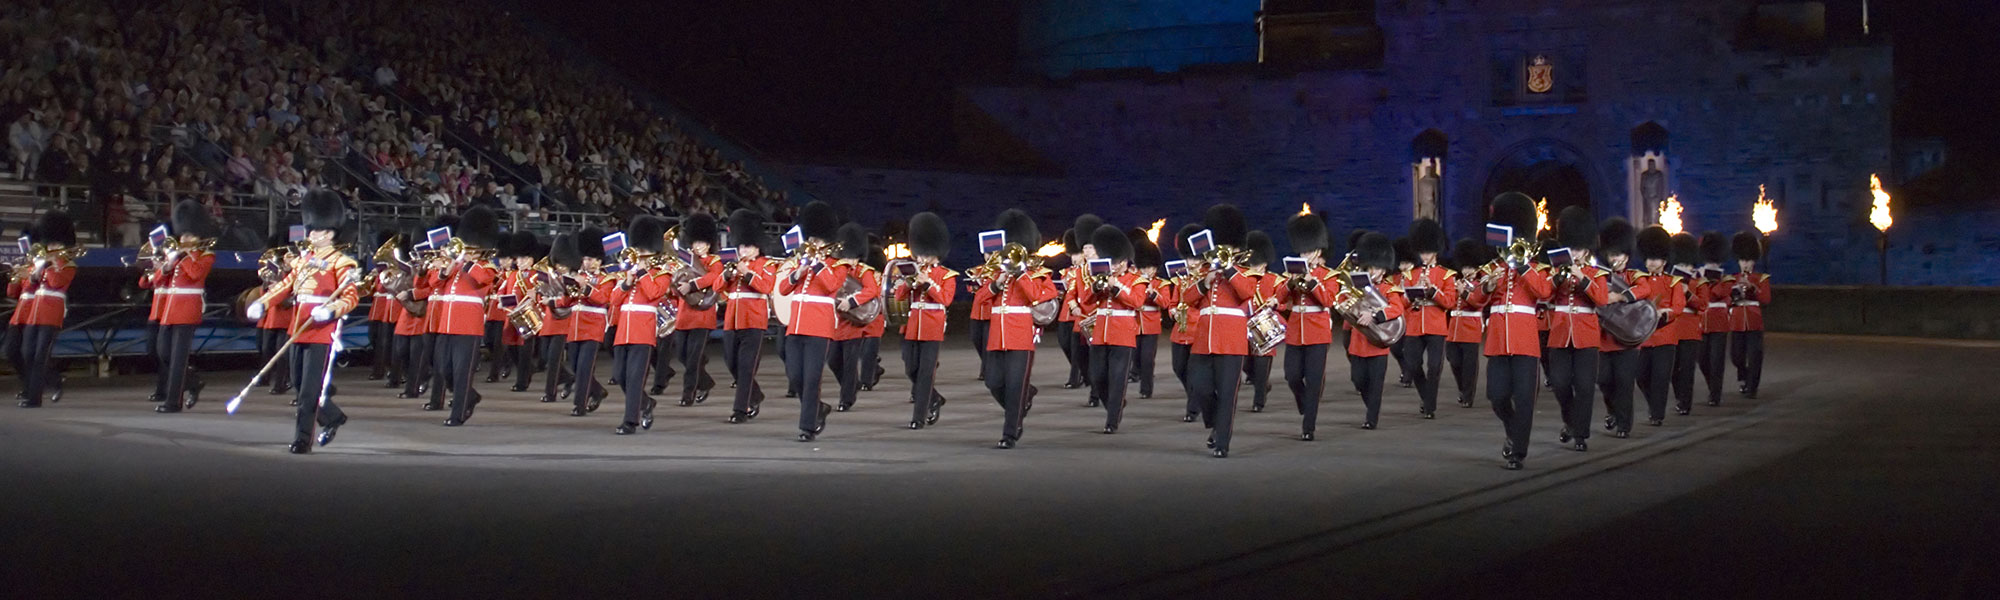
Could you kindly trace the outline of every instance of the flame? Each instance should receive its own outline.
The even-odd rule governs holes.
[[[884,249],[885,257],[889,259],[906,258],[911,257],[911,253],[906,244],[902,243],[889,244]]]
[[[1302,201],[1301,209],[1298,215],[1306,215],[1313,214],[1308,203],[1303,203]]]
[[[1146,232],[1146,237],[1152,242],[1157,244],[1159,236],[1168,221],[1163,218],[1153,222],[1151,226]]]
[[[1870,222],[1881,232],[1885,232],[1894,223],[1890,213],[1891,196],[1884,190],[1878,176],[1871,174],[1871,193],[1873,197],[1873,207],[1870,212]]]
[[[1537,228],[1538,232],[1547,231],[1549,218],[1548,214],[1546,197],[1536,203],[1537,223]]]
[[[1060,241],[1052,241],[1039,248],[1036,252],[1036,256],[1047,257],[1053,257],[1065,254],[1065,250]]]
[[[1679,234],[1683,232],[1683,223],[1682,218],[1683,206],[1678,200],[1676,195],[1671,195],[1661,202],[1659,208],[1659,224],[1671,234]]]
[[[1777,221],[1777,210],[1771,200],[1766,197],[1764,185],[1760,184],[1758,200],[1753,206],[1753,222],[1756,228],[1764,234],[1768,235],[1779,228]]]

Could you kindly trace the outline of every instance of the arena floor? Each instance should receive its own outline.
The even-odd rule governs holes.
[[[1161,354],[1157,396],[1132,402],[1120,434],[1102,435],[1103,409],[1085,407],[1083,390],[1060,390],[1059,351],[1045,348],[1034,373],[1042,390],[1019,449],[996,450],[1001,413],[974,377],[974,354],[961,346],[946,353],[939,381],[950,402],[938,427],[908,431],[907,385],[892,341],[883,351],[890,374],[814,443],[795,442],[797,401],[784,398],[776,359],[766,360],[766,414],[746,425],[729,425],[726,383],[708,403],[685,409],[664,401],[652,432],[617,437],[618,397],[587,418],[494,383],[470,425],[452,429],[353,368],[340,374],[341,403],[352,419],[334,444],[306,457],[285,454],[292,414],[282,399],[254,391],[238,415],[223,415],[223,404],[248,373],[212,373],[206,399],[191,414],[154,415],[146,379],[77,381],[61,404],[35,410],[0,408],[1,574],[10,597],[720,597],[1283,597],[1816,596],[1975,597],[2000,585],[1992,557],[2000,547],[2000,415],[1989,367],[2000,362],[2000,344],[1773,335],[1762,398],[1737,397],[1620,440],[1599,434],[1586,454],[1558,449],[1554,399],[1543,392],[1526,470],[1501,469],[1501,431],[1483,398],[1474,409],[1455,406],[1447,382],[1437,420],[1420,420],[1414,390],[1390,387],[1379,430],[1359,430],[1361,407],[1335,357],[1317,443],[1297,442],[1298,417],[1277,373],[1269,411],[1252,415],[1246,388],[1230,459],[1208,457],[1199,425],[1180,422],[1184,397]]]

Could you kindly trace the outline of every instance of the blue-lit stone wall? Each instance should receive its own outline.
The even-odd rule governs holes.
[[[1062,78],[1077,70],[1120,68],[1147,68],[1168,73],[1188,65],[1255,62],[1257,55],[1254,16],[1259,0],[1039,0],[1024,8],[1020,25],[1019,63],[1024,71]]]

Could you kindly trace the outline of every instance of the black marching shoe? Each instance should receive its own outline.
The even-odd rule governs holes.
[[[1149,392],[1142,391],[1139,395],[1139,399],[1151,399],[1153,393]]]
[[[368,376],[368,380],[372,381],[381,380],[386,376],[382,373],[376,372],[370,372],[372,373]]]
[[[589,411],[583,406],[573,406],[570,414],[574,417],[582,417],[587,415]]]
[[[42,404],[38,402],[34,402],[24,399],[17,403],[17,406],[21,408],[38,408],[42,406]],[[156,407],[156,411],[163,412],[171,412],[169,411],[159,410],[165,406],[160,407]],[[170,411],[173,412],[178,412],[176,411]]]
[[[311,453],[312,445],[308,440],[296,440],[290,444],[288,451],[292,454],[298,454],[302,455]]]
[[[529,390],[529,386],[524,384],[519,384],[517,383],[510,387],[510,390],[514,392],[524,392]]]
[[[553,403],[557,401],[557,399],[554,395],[550,394],[546,394],[541,397],[540,402],[545,403]]]
[[[731,415],[728,417],[727,422],[733,424],[741,424],[746,422],[749,420],[748,413],[732,411]]]
[[[706,389],[702,390],[698,390],[694,400],[694,404],[702,404],[710,397],[710,391]]]
[[[658,401],[651,397],[647,397],[642,411],[640,427],[649,431],[654,423],[654,412]]]
[[[1406,375],[1399,376],[1398,385],[1400,387],[1407,388],[1412,387],[1411,379]]]
[[[650,394],[655,395],[664,395],[665,389],[665,385],[655,385],[650,388]]]
[[[1649,419],[1648,425],[1657,427],[1663,425],[1663,419],[1653,418],[1655,419]]]
[[[1004,437],[997,442],[996,447],[999,449],[1013,449],[1016,445],[1016,439]]]
[[[163,403],[155,408],[155,412],[165,414],[181,413],[183,409],[180,405],[171,403]],[[30,404],[25,401],[20,406],[30,408],[39,407],[40,403]]]
[[[847,412],[852,409],[852,405],[843,403],[838,406],[836,410],[839,412]]]
[[[815,434],[822,433],[827,422],[827,417],[832,413],[832,406],[822,401],[819,405],[817,415],[817,426],[813,432]]]
[[[1504,468],[1507,470],[1521,470],[1523,466],[1522,460],[1514,459],[1507,460]]]
[[[817,436],[820,432],[818,431],[803,431],[798,436],[798,440],[801,442],[812,442],[816,440]]]
[[[618,435],[630,435],[635,433],[638,431],[638,427],[630,423],[622,423],[613,430]]]
[[[1310,442],[1315,440],[1315,433],[1311,431],[1305,431],[1300,434],[1299,437],[1300,440]]]
[[[1081,385],[1077,383],[1071,382],[1066,382],[1061,386],[1065,389],[1075,389],[1081,387]]]
[[[923,422],[913,420],[908,423],[907,428],[913,430],[919,430],[923,428]]]
[[[1419,412],[1423,419],[1430,420],[1435,418],[1435,411],[1428,410],[1424,410]]]
[[[1366,422],[1361,425],[1361,429],[1368,430],[1372,430],[1376,429],[1376,423],[1372,422]]]
[[[438,411],[444,408],[442,403],[438,402],[427,402],[422,406],[422,410],[429,411]]]
[[[1630,433],[1626,430],[1618,430],[1613,433],[1613,436],[1617,438],[1624,439],[1629,438]]]
[[[1473,401],[1469,399],[1461,398],[1458,402],[1458,406],[1469,408],[1474,405]]]
[[[342,426],[346,424],[347,420],[344,415],[342,418],[323,427],[317,437],[317,442],[319,446],[327,446],[335,437],[338,429]]]
[[[1197,418],[1199,414],[1192,412],[1187,412],[1181,420],[1185,423],[1189,423],[1194,422]]]
[[[1558,442],[1562,444],[1567,444],[1572,438],[1570,430],[1566,427],[1564,427],[1559,434]]]
[[[60,402],[63,397],[67,379],[66,375],[59,375],[56,381],[51,388],[48,399],[48,404],[55,404]],[[199,380],[196,384],[197,390],[199,387]]]
[[[586,406],[586,412],[594,412],[600,407],[602,402],[608,395],[608,391],[600,389],[591,395]]]
[[[939,420],[941,416],[941,409],[945,402],[942,398],[931,405],[925,420],[925,425],[935,425]]]
[[[1717,400],[1712,400],[1707,402],[1707,406],[1716,407],[1720,406],[1721,402]]]
[[[1114,424],[1108,424],[1102,428],[1102,433],[1107,435],[1116,433],[1118,429],[1118,426]]]
[[[1675,410],[1675,414],[1678,416],[1686,416],[1691,414],[1691,409],[1684,407],[1677,407]]]
[[[495,383],[499,381],[498,375],[493,373],[489,373],[483,380],[483,382],[488,383]]]
[[[784,395],[785,398],[797,398],[799,393],[796,391],[787,391]]]
[[[1564,447],[1573,451],[1584,452],[1588,449],[1586,441],[1582,439],[1575,439],[1572,444],[1565,445]]]
[[[406,382],[402,380],[394,378],[390,378],[386,382],[383,387],[391,389],[396,388],[403,387]]]
[[[755,418],[761,414],[761,402],[757,403],[753,403],[749,408],[745,415],[745,421],[750,420]]]
[[[1206,441],[1206,447],[1210,449],[1215,449],[1215,442],[1213,433],[1210,433]]]
[[[456,427],[464,425],[464,421],[455,417],[448,417],[442,424],[447,427]]]
[[[1093,397],[1088,399],[1085,406],[1091,408],[1101,407],[1101,403],[1099,399]]]
[[[1256,413],[1261,413],[1264,409],[1264,405],[1257,405],[1253,404],[1251,408],[1251,412]]]
[[[1217,448],[1212,450],[1212,456],[1215,458],[1226,458],[1228,455],[1228,449]]]

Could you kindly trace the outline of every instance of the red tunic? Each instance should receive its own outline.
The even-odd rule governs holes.
[[[845,263],[821,264],[805,271],[785,274],[779,278],[778,288],[780,293],[790,297],[787,333],[791,335],[803,335],[830,339],[834,337],[837,318],[834,307],[834,296],[846,279],[850,266]]]
[[[159,322],[163,325],[201,324],[204,305],[205,281],[214,264],[216,256],[208,251],[195,254],[182,256],[154,273],[152,282],[156,299],[164,296]]]
[[[990,319],[992,306],[995,295],[987,284],[991,279],[980,275],[971,275],[969,270],[969,283],[974,287],[970,319],[976,321],[985,321]]]
[[[879,275],[874,269],[862,264],[856,263],[847,266],[848,272],[860,281],[861,287],[852,298],[857,303],[865,303],[881,296],[882,291]],[[832,340],[840,341],[859,339],[867,337],[868,329],[874,326],[872,322],[867,325],[855,325],[843,316],[836,319]],[[841,300],[836,297],[836,303]]]
[[[1454,308],[1448,313],[1451,324],[1446,340],[1451,343],[1481,343],[1485,324],[1484,307],[1472,303],[1469,298],[1472,286],[1470,282],[1458,281],[1449,293],[1454,299]]]
[[[1051,272],[1046,269],[1037,269],[1013,280],[1001,293],[997,294],[989,322],[988,351],[1034,351],[1040,329],[1034,325],[1031,306],[1057,298],[1061,294],[1055,289]]]
[[[1182,292],[1182,297],[1190,306],[1190,316],[1194,321],[1195,337],[1190,349],[1194,354],[1209,355],[1248,355],[1247,312],[1250,301],[1258,291],[1256,278],[1235,270],[1228,270],[1217,276],[1220,281],[1204,293],[1199,285],[1192,285]]]
[[[157,324],[160,318],[165,301],[167,296],[156,292],[151,295],[147,321],[152,324]],[[137,281],[138,285],[141,289],[152,289],[154,280],[158,277],[157,272],[143,274]],[[22,297],[11,323],[19,326],[25,317],[25,311],[20,309],[26,308],[26,301],[30,298]],[[16,285],[10,285],[10,291],[9,296],[16,296],[18,281]]]
[[[398,301],[395,335],[405,336],[423,335],[426,331],[426,317],[415,314],[402,307],[400,301]],[[410,292],[414,298],[414,289]]]
[[[1769,275],[1760,273],[1740,273],[1726,278],[1717,286],[1720,298],[1729,302],[1729,313],[1730,331],[1763,331],[1762,306],[1771,301],[1771,287]],[[1753,292],[1744,295],[1739,299],[1731,300],[1731,290],[1744,281]]]
[[[1525,273],[1516,275],[1511,270],[1500,275],[1494,291],[1489,293],[1482,287],[1475,287],[1468,297],[1473,304],[1486,306],[1489,316],[1482,353],[1486,356],[1540,356],[1541,351],[1535,303],[1550,296],[1552,289],[1547,266],[1536,265]]]
[[[506,270],[494,269],[496,278],[495,287],[490,296],[493,300],[487,303],[487,308],[485,320],[490,322],[497,321],[505,321],[508,310],[497,298],[502,295],[514,294],[516,289],[515,282],[517,271],[511,268]]]
[[[1686,292],[1679,277],[1666,274],[1649,274],[1645,277],[1649,289],[1653,290],[1652,302],[1657,310],[1664,311],[1669,321],[1661,326],[1640,346],[1646,348],[1677,345],[1683,334],[1674,327],[1673,319],[1681,315],[1686,304]]]
[[[676,294],[673,299],[678,309],[675,326],[676,330],[713,329],[717,327],[717,309],[713,306],[706,309],[695,309],[683,298]],[[703,269],[703,275],[693,280],[693,286],[696,290],[707,289],[721,290],[723,268],[720,259],[711,255],[704,255],[697,258]]]
[[[748,274],[748,280],[738,279],[726,281],[722,288],[726,295],[728,308],[724,313],[724,330],[768,329],[770,315],[770,294],[774,291],[777,281],[774,272],[776,263],[767,257],[760,256],[748,261],[737,261],[736,266],[739,275]]]
[[[374,281],[373,287],[376,291],[372,297],[367,318],[368,321],[398,323],[397,315],[400,310],[400,304],[394,301],[393,295],[382,291],[391,276],[387,270],[379,270],[371,276]]]
[[[1082,265],[1073,265],[1062,270],[1059,277],[1062,283],[1060,306],[1057,322],[1075,322],[1083,311],[1082,303],[1078,300],[1080,286],[1078,283],[1085,280],[1087,271]]]
[[[309,251],[306,258],[293,260],[295,267],[277,285],[276,293],[266,298],[266,312],[290,299],[295,305],[290,331],[296,331],[294,338],[298,344],[330,344],[342,316],[353,309],[358,302],[358,285],[341,285],[348,275],[358,269],[359,265],[352,258],[328,248]],[[327,306],[334,317],[326,322],[312,322],[311,313],[320,306]],[[320,261],[323,266],[297,266],[303,261]]]
[[[1296,292],[1289,286],[1282,286],[1279,292],[1281,308],[1287,315],[1286,345],[1305,346],[1328,344],[1332,342],[1333,315],[1330,308],[1333,304],[1338,287],[1334,271],[1322,265],[1314,267],[1306,276],[1316,284],[1305,292]]]
[[[569,325],[567,342],[602,342],[606,331],[609,308],[613,304],[612,291],[616,283],[599,274],[583,273],[576,275],[586,289],[581,294],[564,298],[558,301],[559,305],[570,309]],[[649,336],[655,330],[647,329]]]
[[[614,282],[606,305],[615,309],[616,334],[613,345],[655,345],[659,319],[658,306],[672,289],[672,279],[670,274],[663,272],[651,272],[634,276],[631,290],[620,289]],[[607,281],[617,281],[613,278]]]
[[[61,327],[65,319],[67,303],[67,291],[78,269],[66,259],[50,259],[49,263],[41,270],[40,281],[27,281],[22,294],[32,294],[33,299],[22,306],[17,307],[17,312],[25,311],[28,315],[22,320],[21,325]]]
[[[1117,284],[1111,285],[1102,295],[1087,289],[1084,294],[1090,304],[1097,307],[1094,312],[1096,319],[1092,328],[1090,344],[1124,347],[1135,347],[1140,325],[1140,309],[1146,302],[1148,288],[1138,273],[1128,272],[1113,279],[1125,287],[1121,292]]]
[[[1627,269],[1620,272],[1631,287],[1629,293],[1634,300],[1648,300],[1654,297],[1654,289],[1644,272],[1632,269]],[[1603,352],[1612,352],[1634,348],[1619,344],[1609,332],[1601,332],[1599,347]]]
[[[1383,308],[1378,316],[1384,322],[1406,316],[1408,309],[1407,301],[1400,287],[1383,283],[1377,283],[1372,287],[1387,300],[1387,306]],[[1370,342],[1359,328],[1350,327],[1347,351],[1350,355],[1364,358],[1386,356],[1390,353],[1391,348],[1377,346]],[[1409,331],[1407,321],[1405,325],[1407,336]]]
[[[1450,330],[1449,313],[1457,306],[1456,277],[1452,271],[1434,265],[1414,268],[1397,284],[1406,290],[1412,288],[1428,288],[1436,291],[1429,302],[1421,305],[1411,301],[1410,311],[1406,316],[1406,335],[1448,335]]]
[[[1193,320],[1197,315],[1190,306],[1183,316],[1183,323],[1176,323],[1168,332],[1170,343],[1185,345],[1191,345],[1196,337]],[[1162,306],[1164,310],[1170,311],[1183,306],[1185,288],[1178,280],[1170,279],[1162,286],[1162,292],[1155,301]]]
[[[1162,292],[1167,280],[1150,277],[1142,277],[1142,282],[1147,288],[1147,299],[1140,308],[1140,328],[1139,335],[1156,335],[1161,333],[1162,327],[1162,314],[1163,308],[1160,303],[1171,298]]]
[[[946,330],[948,308],[955,298],[958,286],[957,275],[945,267],[933,265],[925,269],[932,281],[932,285],[923,286],[920,293],[913,294],[913,287],[905,284],[903,279],[898,278],[894,290],[894,299],[909,303],[909,316],[900,333],[906,341],[943,341]]]
[[[1596,312],[1597,307],[1608,304],[1609,285],[1606,279],[1607,272],[1594,266],[1583,266],[1584,279],[1571,281],[1555,289],[1549,300],[1549,334],[1547,347],[1587,349],[1598,348],[1603,337]]]
[[[264,315],[257,321],[256,328],[263,329],[288,331],[293,323],[296,303],[288,299],[284,301],[270,303],[266,308]],[[266,293],[277,287],[278,281],[260,287]]]
[[[1251,307],[1246,307],[1246,311],[1253,311],[1265,306],[1278,304],[1281,296],[1283,285],[1283,278],[1281,274],[1266,271],[1255,274],[1247,275],[1257,280],[1257,290],[1254,296],[1255,303]],[[1267,357],[1276,355],[1279,346],[1273,346],[1270,350],[1258,355]],[[1248,332],[1246,319],[1246,338]],[[1277,313],[1282,316],[1283,312]]]
[[[24,324],[35,296],[26,284],[25,279],[16,278],[10,281],[8,288],[8,296],[17,298],[17,305],[10,319],[10,325],[17,326]],[[139,280],[142,286],[147,285],[151,277],[143,277]],[[155,316],[148,321],[156,320],[158,305],[156,296],[154,306]]]
[[[1731,331],[1728,287],[1724,279],[1711,280],[1703,278],[1697,284],[1695,296],[1697,302],[1701,303],[1701,328],[1704,333],[1721,333]]]
[[[436,312],[436,333],[448,335],[484,335],[487,310],[486,305],[487,296],[497,282],[497,271],[486,264],[466,264],[457,273],[448,275],[441,270],[432,274],[431,304],[429,309]]]

